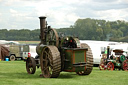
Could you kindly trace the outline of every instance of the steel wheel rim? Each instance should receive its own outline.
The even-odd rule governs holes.
[[[41,64],[42,62],[42,66],[41,70],[42,68],[42,72],[44,76],[45,77],[51,77],[53,68],[52,65],[52,59],[50,50],[49,50],[47,47],[43,53],[42,60]]]
[[[109,62],[107,65],[107,69],[110,70],[114,70],[114,66],[112,62]]]
[[[61,61],[60,54],[57,47],[55,46],[45,46],[45,48],[44,46],[41,54],[40,57],[40,63],[42,74],[43,77],[46,78],[57,78],[59,76],[61,69]]]
[[[36,70],[36,63],[34,59],[35,58],[30,57],[28,59],[27,57],[26,65],[26,69],[29,74],[34,74]]]
[[[28,60],[27,65],[27,71],[30,75],[31,74],[33,70],[32,62],[29,58]]]
[[[128,69],[128,60],[125,60],[123,63],[123,70],[127,71]]]
[[[99,69],[102,70],[104,69],[105,71],[104,66],[104,64],[103,63],[99,65]]]

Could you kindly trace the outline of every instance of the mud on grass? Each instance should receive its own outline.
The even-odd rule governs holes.
[[[57,78],[51,78],[53,79],[47,78],[41,78],[38,76],[42,73],[41,72],[40,68],[35,71],[37,72],[33,75],[27,74],[26,70],[25,63],[24,61],[8,61],[10,62],[4,61],[0,61],[0,85],[127,85],[128,83],[128,72],[126,71],[100,71],[98,67],[94,67],[92,73],[90,75],[86,76],[80,76],[75,74],[77,73],[73,72],[72,73],[68,72],[61,72],[59,77]]]

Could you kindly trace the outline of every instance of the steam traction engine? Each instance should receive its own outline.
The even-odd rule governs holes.
[[[36,50],[39,57],[35,58],[29,57],[28,58],[26,62],[26,68],[28,73],[30,74],[34,74],[36,70],[36,66],[39,67],[39,66],[41,67],[42,75],[43,77],[48,78],[54,78],[58,77],[61,71],[74,72],[75,72],[79,75],[89,75],[91,73],[93,66],[93,58],[92,53],[90,47],[86,44],[80,44],[80,42],[78,38],[74,37],[65,37],[63,36],[59,37],[55,29],[53,29],[49,26],[47,26],[46,20],[45,22],[46,17],[39,17],[40,19],[40,37],[41,41],[37,47]]]
[[[116,54],[114,55],[109,56],[110,54],[110,48],[108,45],[107,50],[107,54],[103,54],[101,60],[101,61],[99,66],[100,70],[107,70],[105,69],[112,70],[119,69],[120,70],[121,69],[127,71],[128,69],[128,56],[124,55],[123,54],[124,51],[117,49],[116,49],[112,51]]]

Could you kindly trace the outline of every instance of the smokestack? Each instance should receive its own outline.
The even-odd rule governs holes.
[[[107,59],[109,59],[110,48],[111,47],[107,46]]]
[[[45,16],[41,16],[40,18],[39,16],[40,22],[40,38],[42,42],[45,38],[45,34],[44,31],[46,28],[46,20],[45,22],[46,17]]]

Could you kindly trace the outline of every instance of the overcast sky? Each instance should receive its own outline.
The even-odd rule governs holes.
[[[29,29],[31,30],[35,29],[40,28],[38,16],[45,16],[47,17],[48,25],[52,26],[52,28],[59,28],[68,27],[71,25],[73,25],[76,20],[80,18],[82,19],[86,18],[101,19],[113,21],[118,20],[123,20],[128,21],[128,0],[0,0],[0,29]]]

